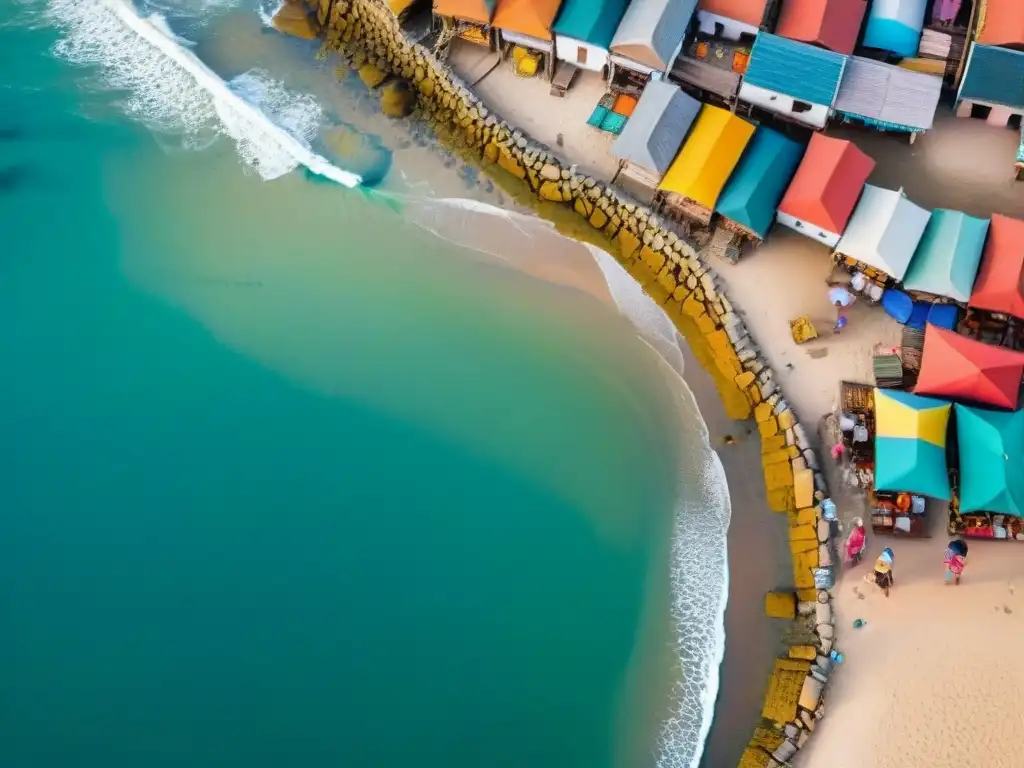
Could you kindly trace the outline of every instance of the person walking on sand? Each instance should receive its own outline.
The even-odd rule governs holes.
[[[833,329],[833,333],[837,334],[848,324],[847,311],[855,299],[854,295],[846,288],[842,286],[835,286],[829,290],[829,298],[836,311],[836,320]]]
[[[858,517],[853,520],[853,528],[846,542],[846,561],[851,567],[859,564],[863,556],[864,549],[866,548],[866,530],[862,519]]]
[[[890,589],[894,584],[893,566],[894,560],[894,554],[891,548],[885,548],[876,562],[873,573],[869,577],[883,592],[888,598]]]
[[[968,550],[968,546],[963,537],[958,537],[950,542],[945,553],[944,562],[946,566],[945,579],[946,584],[952,582],[956,585],[959,585],[966,563]]]

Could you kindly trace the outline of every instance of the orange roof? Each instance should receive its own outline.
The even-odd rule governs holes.
[[[552,40],[551,27],[558,13],[562,0],[499,0],[492,22],[494,27],[545,40]]]
[[[449,16],[483,24],[487,24],[490,22],[494,6],[494,0],[433,0],[433,13],[440,16]]]
[[[875,165],[874,161],[849,141],[828,137],[815,132],[811,139],[803,159],[779,207],[780,212],[813,224],[829,232],[842,234],[867,180]]]
[[[768,0],[699,0],[698,9],[757,27],[761,25]]]
[[[970,306],[990,311],[1024,318],[1024,221],[993,213],[980,268],[969,302]]]
[[[982,25],[975,36],[978,42],[991,45],[1005,45],[1024,44],[1024,4],[1019,0],[985,0]]]
[[[785,0],[774,34],[803,42],[818,44],[833,51],[848,55],[853,53],[867,7],[867,0]]]

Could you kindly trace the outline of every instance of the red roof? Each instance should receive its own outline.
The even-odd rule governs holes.
[[[757,27],[761,25],[768,0],[699,0],[698,9]]]
[[[983,16],[979,21],[981,25],[976,36],[977,42],[985,44],[999,46],[1024,44],[1024,4],[1019,0],[985,0]]]
[[[775,33],[786,38],[819,45],[836,52],[848,55],[853,53],[867,7],[867,0],[784,0]]]
[[[1017,406],[1024,368],[1024,353],[986,344],[933,325],[927,325],[920,373],[914,392],[918,394],[960,399],[1014,410]]]
[[[779,207],[780,212],[810,223],[832,233],[842,234],[866,182],[876,163],[849,141],[828,137],[816,132],[812,137],[802,161]]]
[[[979,272],[969,302],[969,306],[990,311],[1024,318],[1024,221],[993,213]]]

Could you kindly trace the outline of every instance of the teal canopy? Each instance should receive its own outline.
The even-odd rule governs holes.
[[[891,438],[875,437],[875,488],[879,490],[908,492],[943,500],[949,500],[951,496],[947,469],[945,448],[921,440],[902,438]]]
[[[575,39],[607,50],[625,12],[630,0],[565,0],[553,28],[555,34]]]
[[[748,144],[739,163],[731,175],[717,203],[716,210],[719,214],[735,222],[764,240],[774,219],[779,204],[803,157],[804,146],[771,129],[762,126],[758,128],[752,140]]]
[[[978,271],[989,227],[989,220],[977,218],[958,211],[935,208],[903,279],[905,289],[951,298],[960,303],[965,303],[969,300]]]
[[[960,468],[960,508],[962,512],[983,511],[1024,517],[1024,411],[998,412],[956,404],[956,409]]]

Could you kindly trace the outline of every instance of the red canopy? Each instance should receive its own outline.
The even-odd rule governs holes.
[[[970,401],[1015,410],[1024,371],[1024,353],[990,345],[964,337],[954,332],[929,324],[926,330],[921,369],[915,393]]]
[[[988,236],[979,271],[969,302],[970,306],[998,313],[1024,318],[1024,221],[994,213],[991,218]]]

